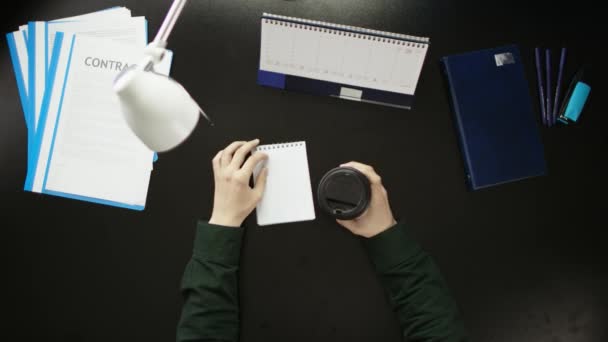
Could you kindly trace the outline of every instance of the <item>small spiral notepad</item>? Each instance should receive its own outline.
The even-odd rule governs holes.
[[[268,145],[259,145],[253,153],[262,152],[268,154],[268,159],[264,165],[259,165],[254,171],[254,181],[264,166],[268,167],[268,176],[265,191],[262,199],[256,208],[257,222],[259,226],[292,222],[315,220],[315,215],[306,148],[306,142],[297,142]]]
[[[283,89],[302,91],[354,100],[383,104],[406,108],[410,108],[429,44],[428,38],[381,31],[264,13],[262,17],[260,64],[258,79],[259,84]]]

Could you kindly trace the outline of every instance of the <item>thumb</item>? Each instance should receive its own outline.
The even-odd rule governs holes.
[[[260,199],[263,194],[266,186],[268,173],[268,170],[265,166],[260,173],[258,175],[256,179],[254,190],[260,197]]]
[[[336,219],[336,221],[337,223],[350,231],[352,231],[352,221],[346,220],[342,220]]]

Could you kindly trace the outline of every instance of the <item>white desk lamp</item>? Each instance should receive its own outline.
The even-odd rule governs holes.
[[[123,114],[130,128],[145,145],[153,151],[162,152],[174,148],[186,139],[194,129],[198,121],[199,115],[202,115],[213,125],[209,118],[181,84],[166,76],[158,74],[153,71],[154,65],[161,61],[163,57],[168,38],[187,1],[188,0],[174,0],[172,5],[153,42],[148,45],[144,59],[136,67],[123,71],[114,82],[114,90],[118,96]]]

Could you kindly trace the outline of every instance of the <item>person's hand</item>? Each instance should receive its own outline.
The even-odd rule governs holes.
[[[367,165],[356,162],[350,162],[339,166],[344,167],[351,167],[356,169],[364,174],[369,179],[371,188],[371,197],[369,206],[363,214],[354,220],[336,220],[339,224],[346,228],[354,234],[369,238],[374,236],[388,229],[396,224],[389,204],[387,192],[381,182],[381,178],[372,167]]]
[[[267,171],[266,167],[259,174],[254,188],[249,186],[249,181],[257,164],[267,159],[267,155],[257,152],[248,157],[247,156],[259,143],[258,139],[247,142],[243,141],[234,142],[223,150],[219,151],[212,161],[214,174],[215,188],[213,211],[209,223],[219,225],[233,227],[239,227],[245,219],[253,210],[261,199],[265,188],[267,176]]]

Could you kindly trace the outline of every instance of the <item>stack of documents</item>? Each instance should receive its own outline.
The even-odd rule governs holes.
[[[129,8],[116,7],[98,12],[46,22],[31,22],[6,35],[8,43],[28,133],[28,162],[24,190],[139,210],[144,209],[155,154],[139,141],[129,128],[121,113],[119,102],[112,88],[113,81],[122,70],[141,61],[147,41],[147,20],[143,17],[132,17]],[[172,57],[169,52],[161,64],[155,67],[156,72],[168,75]]]

